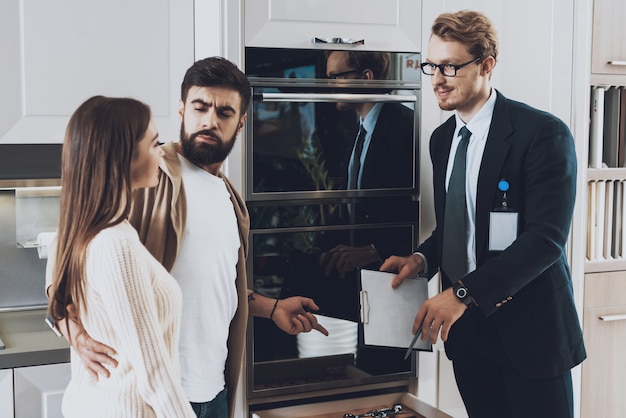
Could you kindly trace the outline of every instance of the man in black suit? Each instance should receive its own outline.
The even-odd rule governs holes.
[[[571,277],[565,250],[575,199],[576,160],[572,135],[564,123],[552,115],[508,99],[490,86],[490,78],[497,59],[497,36],[489,19],[476,11],[440,14],[433,25],[426,60],[421,64],[423,72],[431,77],[434,92],[442,109],[456,111],[454,115],[433,132],[430,143],[436,220],[436,229],[412,256],[404,257],[392,256],[383,263],[381,270],[399,272],[392,285],[397,288],[405,278],[421,273],[431,277],[440,270],[443,291],[426,302],[416,314],[413,331],[423,330],[423,338],[435,343],[440,331],[448,357],[452,360],[456,381],[470,417],[573,417],[571,369],[585,359],[586,354],[574,301]],[[463,149],[467,145],[467,157],[455,160],[457,149]],[[461,181],[453,170],[465,160]],[[462,211],[452,208],[453,201],[462,201]],[[461,251],[454,256],[454,241],[461,243]],[[449,239],[448,231],[455,228],[454,239]]]

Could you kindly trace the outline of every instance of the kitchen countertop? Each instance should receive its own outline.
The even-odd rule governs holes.
[[[12,311],[0,312],[0,338],[4,342],[5,348],[0,350],[0,369],[69,362],[70,358],[69,345],[64,337],[57,337],[44,322],[46,314],[46,309],[36,309],[32,310]]]

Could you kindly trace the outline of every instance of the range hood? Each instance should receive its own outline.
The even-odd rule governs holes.
[[[61,160],[62,144],[59,143],[55,144],[45,143],[47,144],[0,144],[0,188],[35,187],[59,186],[61,174]]]

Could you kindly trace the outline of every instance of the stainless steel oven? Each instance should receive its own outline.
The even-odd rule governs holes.
[[[319,335],[288,336],[266,319],[252,320],[249,329],[248,354],[248,398],[255,399],[336,388],[363,387],[373,384],[409,380],[416,375],[416,359],[403,360],[403,350],[363,346],[359,323],[359,268],[379,268],[382,259],[389,255],[410,253],[417,243],[419,228],[419,134],[421,81],[419,67],[420,54],[413,52],[388,52],[390,76],[384,79],[366,79],[362,77],[327,77],[327,61],[332,49],[289,50],[273,48],[246,48],[245,69],[252,85],[253,99],[248,114],[245,143],[246,169],[245,197],[251,214],[250,251],[247,267],[250,288],[269,297],[311,296],[320,307],[320,318],[332,328],[330,337],[319,340]],[[358,151],[357,138],[367,122],[370,133],[363,138],[364,151]],[[375,124],[363,117],[362,107],[376,114]],[[357,152],[361,153],[358,171],[354,171]]]

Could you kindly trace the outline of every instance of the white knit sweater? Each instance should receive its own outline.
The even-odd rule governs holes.
[[[178,358],[178,343],[182,302],[181,291],[173,277],[150,254],[141,243],[135,230],[127,221],[100,232],[88,246],[86,264],[86,297],[87,313],[81,313],[81,320],[87,332],[91,337],[112,347],[117,351],[118,367],[110,370],[111,375],[108,379],[100,376],[98,382],[93,382],[76,353],[72,351],[71,356],[72,377],[63,397],[63,412],[66,417],[142,417],[196,417],[181,388]]]

